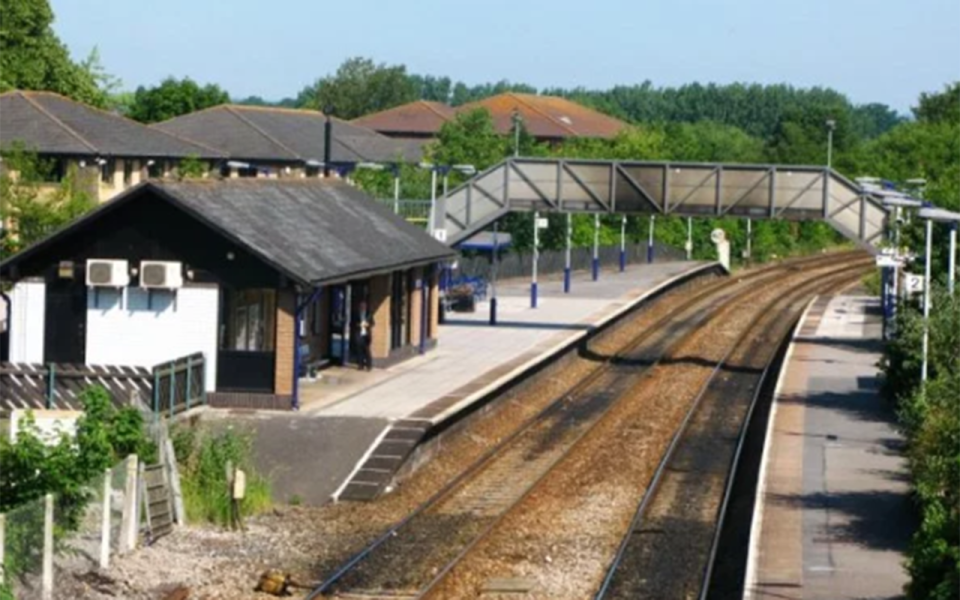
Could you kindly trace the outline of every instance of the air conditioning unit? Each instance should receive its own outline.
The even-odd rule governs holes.
[[[173,261],[142,261],[140,265],[140,287],[147,288],[175,289],[183,286],[182,263]]]
[[[116,288],[128,286],[130,280],[128,260],[102,259],[88,259],[86,265],[86,285],[94,287],[114,287]]]

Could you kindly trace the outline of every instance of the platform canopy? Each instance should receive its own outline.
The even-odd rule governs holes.
[[[729,216],[825,221],[845,236],[875,253],[886,228],[887,212],[879,196],[826,167],[557,159],[511,158],[479,174],[441,199],[435,212],[434,229],[445,231],[447,244],[458,245],[510,211],[646,214],[710,217]]]

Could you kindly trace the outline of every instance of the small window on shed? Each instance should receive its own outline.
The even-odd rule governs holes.
[[[132,178],[134,164],[132,160],[124,160],[124,168],[123,181],[124,185],[130,185]]]
[[[149,178],[159,178],[163,177],[164,169],[165,162],[161,160],[152,160],[147,162],[147,174]]]

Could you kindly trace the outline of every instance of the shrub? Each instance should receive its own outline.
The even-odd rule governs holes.
[[[227,462],[246,472],[246,494],[240,505],[241,515],[245,516],[259,513],[271,506],[271,495],[269,483],[257,473],[251,462],[252,448],[252,434],[228,428],[218,431],[208,427],[192,428],[188,426],[179,426],[172,431],[172,439],[180,470],[181,482],[184,504],[188,519],[195,522],[207,522],[225,526],[230,525],[230,497],[227,478]]]

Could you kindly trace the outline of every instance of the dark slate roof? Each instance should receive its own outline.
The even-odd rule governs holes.
[[[58,232],[0,263],[0,272],[37,251],[56,243],[58,238],[82,229],[84,225],[104,212],[153,194],[159,195],[250,251],[272,267],[303,284],[317,284],[364,276],[373,273],[433,262],[454,256],[455,252],[430,236],[421,228],[409,223],[358,189],[344,182],[333,180],[239,179],[178,181],[151,181],[140,184],[99,207]]]
[[[8,148],[16,141],[20,141],[30,150],[46,154],[134,157],[154,158],[169,157],[174,158],[195,155],[205,158],[221,158],[224,154],[209,147],[193,143],[120,116],[96,109],[51,92],[14,91],[0,94],[0,147]]]
[[[235,105],[221,105],[185,115],[154,125],[157,129],[219,149],[237,160],[286,161],[304,162],[309,160],[322,161],[324,157],[324,133],[325,115],[320,111]],[[333,122],[331,160],[338,163],[407,161],[414,162],[421,158],[419,147],[386,137],[371,130],[335,118]]]

